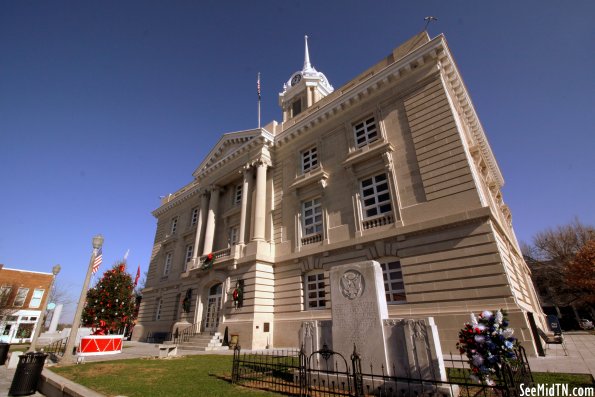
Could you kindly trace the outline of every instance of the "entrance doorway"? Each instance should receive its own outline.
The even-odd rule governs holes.
[[[219,326],[221,302],[222,298],[222,284],[220,283],[211,287],[209,290],[204,320],[204,332],[216,332]]]

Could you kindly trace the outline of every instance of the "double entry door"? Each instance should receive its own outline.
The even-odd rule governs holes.
[[[220,315],[222,303],[222,284],[220,283],[213,286],[209,289],[209,293],[207,299],[205,314],[203,319],[204,329],[205,332],[216,332],[218,328],[220,319]]]

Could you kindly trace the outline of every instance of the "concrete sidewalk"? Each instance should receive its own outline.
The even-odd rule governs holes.
[[[6,365],[0,367],[0,397],[7,397],[16,369],[8,369]],[[43,397],[43,395],[37,392],[31,396]]]
[[[84,363],[127,359],[138,358],[155,358],[159,356],[159,344],[148,343],[132,341],[125,341],[122,353],[110,355],[88,356],[84,358]],[[233,350],[213,351],[201,352],[203,351],[186,350],[178,349],[177,356],[199,355],[212,354],[233,355]]]
[[[583,373],[589,373],[595,377],[595,335],[585,332],[578,331],[574,332],[564,333],[564,341],[569,355],[566,356],[562,345],[551,345],[547,346],[546,357],[529,358],[530,365],[533,372]]]

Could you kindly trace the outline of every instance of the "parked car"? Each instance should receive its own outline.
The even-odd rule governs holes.
[[[594,325],[593,322],[587,319],[580,319],[579,321],[579,325],[581,329],[585,330],[589,330],[594,329]]]

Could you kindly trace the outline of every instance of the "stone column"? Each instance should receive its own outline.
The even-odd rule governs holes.
[[[201,243],[204,241],[203,228],[205,224],[205,220],[208,207],[208,197],[205,191],[201,195],[200,205],[197,223],[196,233],[192,261],[196,264]]]
[[[255,209],[254,230],[253,241],[265,241],[265,224],[266,202],[266,185],[267,163],[261,161],[256,164],[256,186]]]
[[[248,213],[248,198],[251,193],[252,179],[252,170],[248,164],[243,169],[242,201],[241,202],[240,228],[239,233],[239,244],[243,245],[248,239],[246,236],[247,221]]]
[[[206,255],[212,252],[215,229],[216,218],[218,206],[219,196],[220,191],[218,187],[213,187],[211,190],[211,194],[209,202],[209,207],[206,222],[206,227],[204,235],[204,242],[203,251],[202,255]]]

